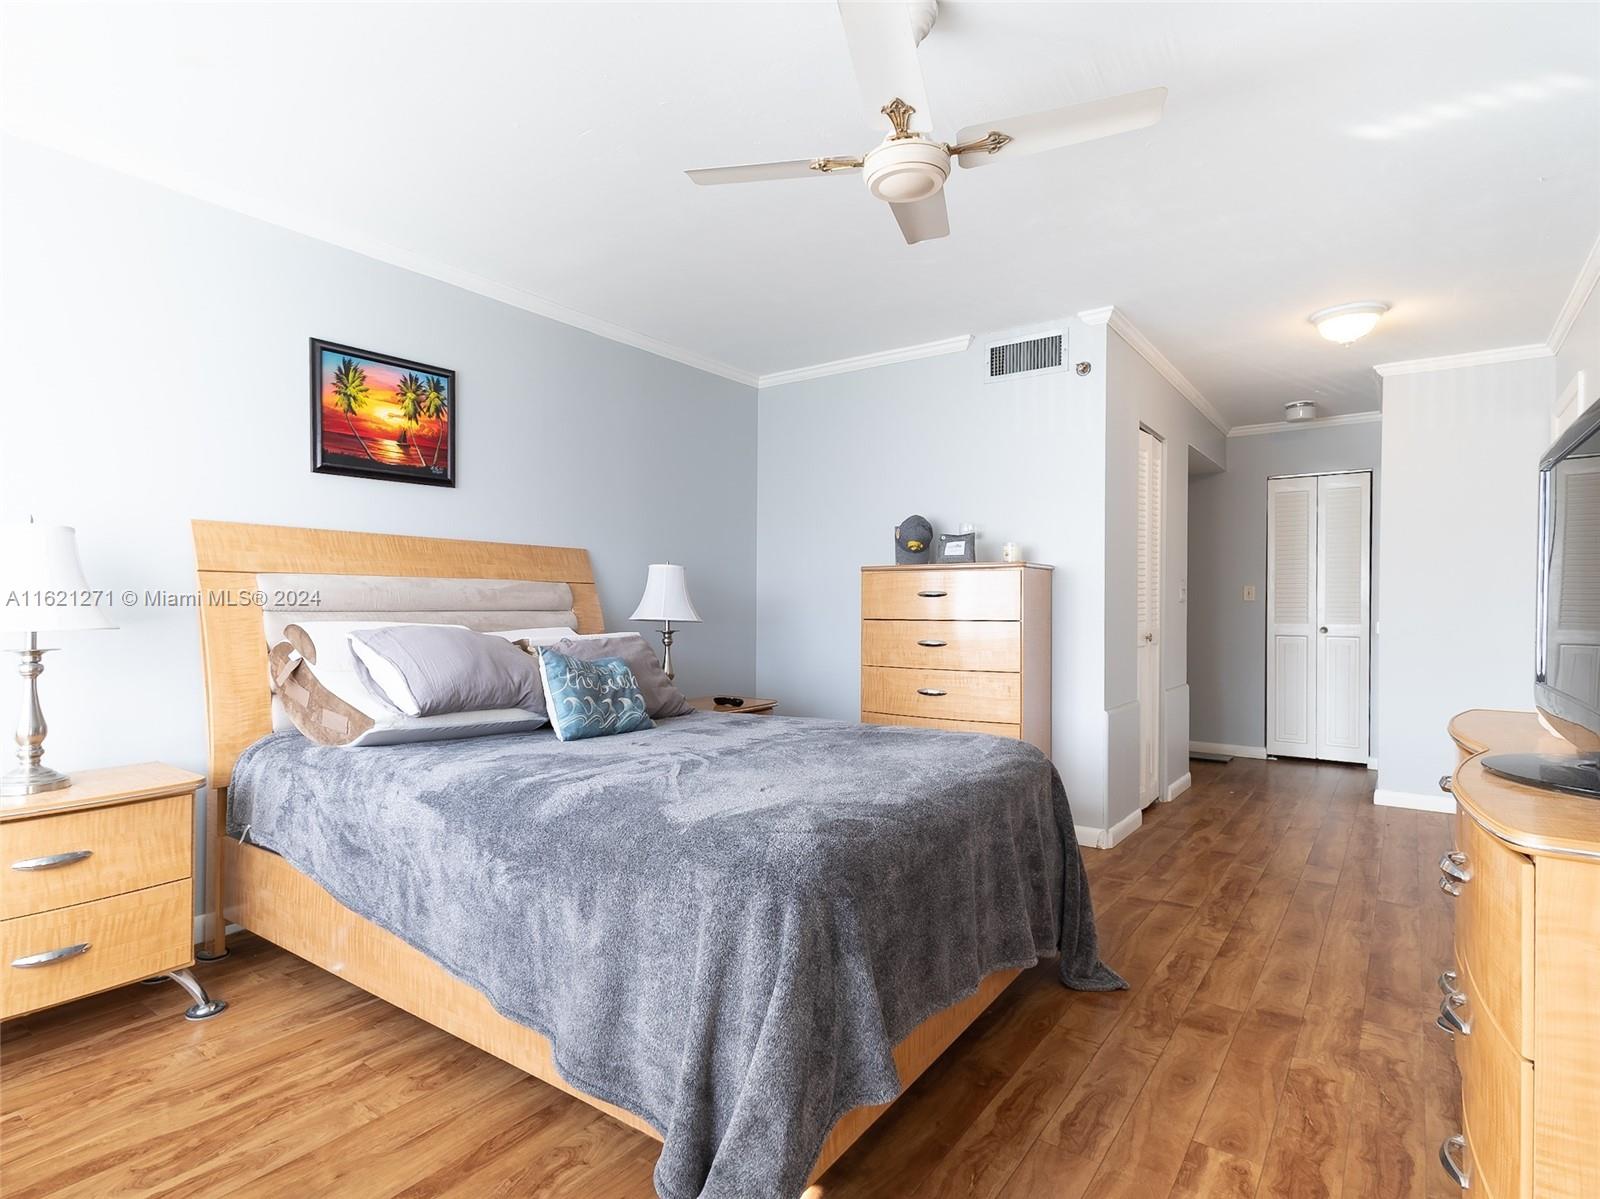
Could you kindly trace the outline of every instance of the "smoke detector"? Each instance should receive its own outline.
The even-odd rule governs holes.
[[[1296,401],[1284,404],[1285,420],[1290,423],[1305,422],[1316,418],[1316,406],[1314,401]]]

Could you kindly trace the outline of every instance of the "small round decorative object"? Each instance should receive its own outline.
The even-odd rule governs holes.
[[[914,514],[904,519],[895,529],[895,559],[897,564],[924,564],[930,561],[933,537],[931,524],[924,516]]]

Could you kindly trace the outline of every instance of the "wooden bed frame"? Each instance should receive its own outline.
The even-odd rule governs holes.
[[[224,954],[227,923],[236,924],[609,1114],[622,1123],[660,1140],[662,1135],[638,1116],[573,1088],[556,1071],[549,1041],[542,1035],[499,1014],[477,990],[460,981],[405,942],[344,907],[308,877],[274,854],[224,836],[226,788],[239,753],[272,729],[262,611],[250,601],[259,573],[311,573],[552,581],[570,584],[580,633],[605,631],[587,550],[203,521],[194,521],[209,741],[208,874],[204,949],[208,957]],[[928,1018],[894,1048],[902,1085],[909,1086],[1020,973],[1005,969],[985,977],[977,993]],[[853,1109],[833,1128],[811,1173],[814,1179],[843,1154],[886,1109],[885,1105]]]

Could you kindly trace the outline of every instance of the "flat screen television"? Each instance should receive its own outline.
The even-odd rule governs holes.
[[[1545,723],[1573,746],[1572,754],[1499,754],[1484,758],[1484,767],[1497,775],[1540,786],[1600,798],[1600,403],[1594,403],[1552,446],[1540,463],[1535,702]]]

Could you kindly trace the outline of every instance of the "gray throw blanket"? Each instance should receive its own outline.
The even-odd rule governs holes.
[[[561,1075],[576,1088],[642,1116],[665,1138],[654,1182],[664,1199],[796,1199],[829,1129],[850,1108],[893,1100],[900,1088],[891,1050],[922,1019],[973,993],[986,974],[1059,954],[1064,984],[1100,991],[1127,985],[1098,959],[1090,899],[1064,789],[1050,761],[1029,744],[995,737],[778,717],[732,717],[695,713],[634,734],[563,743],[545,732],[361,749],[318,747],[295,732],[272,734],[239,759],[230,789],[229,832],[280,854],[345,905],[405,940],[486,995],[499,1011],[550,1039]]]

